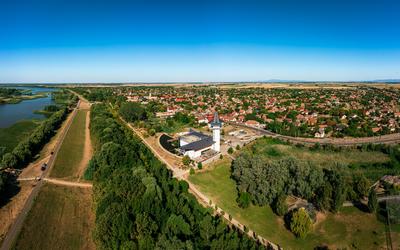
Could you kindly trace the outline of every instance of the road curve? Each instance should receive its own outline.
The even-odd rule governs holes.
[[[240,123],[233,123],[227,123],[236,126],[250,129],[262,135],[268,136],[273,138],[277,138],[283,140],[289,141],[293,143],[298,143],[306,145],[312,145],[318,143],[322,145],[347,146],[352,146],[366,144],[395,144],[400,143],[400,133],[397,133],[379,136],[370,137],[352,138],[308,138],[287,136],[271,132],[271,131],[253,127]]]

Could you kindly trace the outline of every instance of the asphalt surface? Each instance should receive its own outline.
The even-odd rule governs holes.
[[[246,128],[250,129],[257,132],[257,133],[271,137],[289,141],[293,143],[298,143],[306,145],[310,145],[318,143],[322,145],[350,146],[365,144],[395,144],[400,143],[400,133],[391,134],[379,136],[370,137],[354,138],[307,138],[287,136],[282,135],[274,133],[270,131],[262,129],[249,126],[239,123],[228,123],[235,126]]]
[[[8,231],[4,239],[0,250],[7,250],[11,249],[21,230],[23,224],[40,190],[44,183],[44,179],[48,176],[53,166],[58,153],[60,148],[67,133],[76,115],[78,108],[75,108],[73,111],[72,116],[64,130],[62,132],[61,136],[56,145],[53,151],[53,155],[51,155],[47,164],[47,168],[41,173],[40,180],[35,183],[36,184],[31,193],[28,197],[23,208]],[[79,107],[80,102],[79,100],[76,107]]]

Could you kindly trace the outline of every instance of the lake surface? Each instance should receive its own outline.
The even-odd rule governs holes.
[[[32,113],[36,110],[42,110],[45,106],[55,103],[51,99],[50,95],[46,96],[48,97],[29,100],[24,100],[17,104],[0,104],[0,128],[8,127],[21,120],[38,119],[44,119],[46,116],[39,114]],[[59,90],[52,88],[28,87],[13,87],[19,89],[30,89],[33,94],[40,92],[53,92]]]

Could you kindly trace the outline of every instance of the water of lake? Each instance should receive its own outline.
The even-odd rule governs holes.
[[[21,120],[36,119],[44,119],[46,116],[39,114],[32,113],[36,110],[42,110],[45,106],[53,104],[50,94],[48,97],[29,100],[25,100],[17,104],[0,104],[0,128],[8,127]],[[14,87],[20,89],[31,89],[33,94],[40,92],[52,92],[58,90],[51,88],[29,87]]]

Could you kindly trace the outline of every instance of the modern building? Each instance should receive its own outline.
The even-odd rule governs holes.
[[[219,120],[217,112],[214,115],[214,119],[210,126],[213,132],[213,136],[206,135],[200,132],[191,129],[186,133],[179,137],[180,151],[183,155],[188,155],[192,160],[201,156],[204,151],[212,150],[216,152],[220,152],[220,135],[222,124]]]

